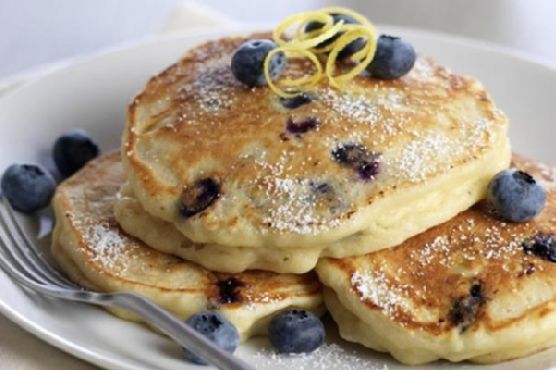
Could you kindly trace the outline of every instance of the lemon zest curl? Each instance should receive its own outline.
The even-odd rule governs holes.
[[[344,87],[367,67],[371,63],[376,51],[377,43],[377,35],[373,24],[360,14],[349,9],[338,7],[330,7],[316,11],[304,12],[292,15],[283,20],[273,31],[273,39],[278,47],[270,51],[264,61],[264,74],[270,89],[283,98],[291,98],[307,90],[316,85],[323,79],[327,78],[330,85],[339,89]],[[281,78],[277,81],[273,81],[270,74],[270,61],[277,53],[284,53],[287,58],[303,58],[308,60],[315,66],[315,70],[312,74],[293,79],[286,77]],[[366,40],[363,48],[353,54],[350,58],[355,65],[350,71],[341,74],[335,75],[337,61],[340,53],[347,45],[360,38]],[[341,20],[335,24],[332,14],[345,15],[355,20],[358,24],[346,24]],[[305,31],[306,25],[312,22],[318,22],[320,27],[311,31]],[[292,39],[284,38],[285,32],[296,26]],[[332,40],[326,45],[322,45],[326,40]]]

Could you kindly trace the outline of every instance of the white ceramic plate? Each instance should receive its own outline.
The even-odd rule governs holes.
[[[207,39],[223,36],[215,33],[156,41],[94,57],[70,66],[23,87],[0,100],[0,171],[12,162],[45,162],[53,141],[61,132],[76,127],[86,128],[104,149],[118,147],[127,103],[144,84],[149,76],[173,62],[188,49]],[[556,165],[555,144],[556,128],[556,69],[530,60],[522,56],[486,44],[413,30],[382,27],[381,31],[407,37],[420,53],[432,56],[455,71],[476,76],[487,86],[499,106],[511,118],[511,138],[516,151]],[[196,369],[182,359],[180,351],[168,340],[147,330],[143,326],[121,321],[94,307],[45,299],[23,291],[0,272],[0,311],[32,333],[74,355],[109,369]],[[299,358],[273,358],[259,352],[267,340],[259,338],[241,347],[237,354],[261,369],[393,369],[405,369],[388,357],[354,345],[328,346],[316,354]],[[539,370],[556,369],[556,350],[548,350],[528,358],[497,365],[481,366],[483,370],[522,369]],[[472,369],[477,365],[439,362],[418,369]],[[333,334],[336,329],[331,323],[328,330]]]

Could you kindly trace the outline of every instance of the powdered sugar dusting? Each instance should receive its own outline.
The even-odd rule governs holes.
[[[510,225],[504,222],[498,222],[486,221],[486,227],[484,227],[485,221],[478,223],[474,217],[459,217],[457,223],[445,233],[436,236],[422,247],[411,250],[409,263],[411,271],[422,277],[426,276],[426,268],[437,264],[450,270],[455,268],[464,261],[475,262],[475,269],[473,273],[481,273],[482,265],[490,261],[503,263],[512,259],[515,255],[523,253],[522,242],[531,235],[516,230],[508,233]]]
[[[325,344],[312,353],[295,355],[279,354],[270,349],[264,349],[260,350],[254,355],[252,360],[257,369],[285,369],[308,370],[386,370],[390,369],[386,364],[364,358],[356,351],[347,349],[337,344]]]
[[[320,97],[323,103],[336,113],[329,118],[337,122],[345,127],[346,132],[352,132],[350,125],[346,125],[343,121],[347,120],[352,124],[364,124],[371,128],[380,126],[380,135],[376,136],[379,131],[374,131],[372,136],[375,143],[381,143],[385,142],[387,137],[395,135],[403,124],[406,118],[405,113],[412,112],[414,109],[404,103],[405,94],[403,90],[390,88],[380,88],[375,87],[373,91],[374,95],[369,96],[364,94],[351,93],[330,89],[321,90]],[[359,129],[358,132],[365,132]]]
[[[271,205],[267,213],[263,218],[263,222],[273,225],[271,226],[280,231],[286,231],[301,234],[315,234],[319,231],[325,230],[337,227],[339,223],[337,219],[329,219],[324,215],[316,210],[316,204],[319,200],[313,199],[310,181],[305,179],[297,179],[272,177],[267,179],[272,183],[267,189],[268,198]]]
[[[132,255],[131,251],[137,247],[117,230],[107,222],[96,222],[94,220],[85,226],[85,239],[90,250],[92,260],[98,263],[104,268],[112,273],[122,275],[127,271]]]
[[[494,140],[489,122],[483,119],[478,119],[471,122],[462,122],[458,135],[453,136],[440,130],[427,130],[419,132],[410,132],[414,137],[403,146],[398,153],[387,155],[385,168],[392,177],[417,183],[424,181],[432,175],[449,171],[454,165],[458,158],[463,158],[468,153],[474,153],[484,148]]]
[[[396,316],[400,310],[404,311],[408,309],[407,300],[407,290],[411,288],[407,285],[399,284],[391,280],[380,268],[374,271],[354,272],[351,277],[351,284],[359,294],[362,301],[368,301],[381,309],[387,316]]]
[[[229,57],[223,57],[207,63],[197,63],[195,67],[196,71],[195,78],[193,82],[184,86],[179,93],[192,97],[194,101],[198,106],[201,113],[208,113],[215,114],[231,107],[234,102],[234,97],[230,89],[238,84],[230,70],[230,61]],[[182,120],[188,118],[187,115],[196,113],[189,107],[182,112]]]
[[[323,101],[331,105],[333,110],[343,116],[356,121],[367,123],[371,125],[375,124],[381,118],[378,102],[370,99],[364,95],[355,95],[343,93],[330,89],[323,91],[322,96]]]
[[[266,292],[257,292],[254,296],[248,291],[244,291],[243,294],[244,297],[248,303],[246,305],[246,309],[254,312],[257,308],[257,304],[269,304],[282,302],[285,297],[272,295]]]
[[[423,181],[430,175],[439,171],[441,165],[447,169],[452,163],[451,159],[455,156],[462,153],[463,148],[456,142],[443,135],[432,132],[428,132],[421,135],[415,139],[407,143],[401,150],[399,155],[391,157],[386,166],[392,176],[409,180],[413,182]]]
[[[306,178],[289,176],[287,172],[292,169],[290,160],[292,154],[287,151],[283,151],[274,163],[266,160],[264,155],[254,161],[260,167],[259,174],[252,182],[264,195],[262,222],[272,228],[281,232],[287,232],[301,234],[316,234],[321,231],[332,229],[339,226],[339,221],[329,212],[322,212],[321,209],[327,208],[324,200],[318,197],[314,190],[312,180]]]
[[[411,256],[413,261],[417,261],[421,266],[425,266],[430,264],[441,252],[448,253],[450,249],[450,245],[449,238],[445,235],[441,235],[436,237],[430,242],[426,244],[422,249],[412,251]]]

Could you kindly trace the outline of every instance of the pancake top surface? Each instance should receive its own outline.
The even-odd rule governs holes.
[[[134,190],[146,209],[156,216],[178,224],[181,231],[195,241],[227,244],[226,236],[256,235],[260,238],[248,245],[301,246],[310,240],[306,236],[329,235],[328,241],[333,241],[362,229],[364,222],[357,218],[361,211],[389,193],[427,181],[476,159],[506,136],[506,117],[495,108],[484,88],[474,79],[457,75],[427,58],[419,58],[413,70],[407,75],[394,81],[383,81],[363,76],[356,77],[344,90],[333,89],[324,81],[308,92],[311,102],[293,109],[283,108],[279,98],[267,87],[247,88],[234,79],[229,66],[232,53],[246,38],[227,38],[206,43],[191,50],[180,61],[149,81],[145,89],[130,105],[127,128],[124,134],[124,158]],[[179,216],[179,200],[185,189],[190,189],[203,179],[211,179],[219,185],[218,198],[203,211],[189,218]],[[312,67],[301,60],[289,60],[289,75],[308,73]],[[349,223],[350,232],[341,231]]]
[[[115,222],[112,207],[121,186],[125,179],[119,153],[111,153],[91,162],[80,172],[64,182],[58,187],[54,201],[58,217],[65,217],[64,224],[69,226],[63,230],[78,240],[80,265],[102,277],[105,282],[138,286],[161,291],[160,294],[179,294],[204,296],[212,307],[247,308],[254,304],[273,304],[294,297],[303,298],[320,297],[320,285],[313,273],[297,275],[289,274],[279,274],[257,271],[235,274],[213,273],[195,264],[153,250],[139,240],[126,235]]]
[[[324,283],[333,287],[340,294],[350,295],[365,306],[368,311],[381,312],[391,320],[407,328],[424,330],[434,334],[440,334],[458,326],[463,332],[482,326],[492,331],[500,329],[526,317],[544,316],[550,309],[550,302],[556,300],[556,170],[515,156],[513,165],[534,175],[544,183],[548,192],[546,208],[532,221],[525,223],[507,223],[500,219],[484,201],[447,222],[410,239],[397,247],[362,256],[338,260],[328,259],[321,260],[317,269]],[[544,238],[552,238],[552,260],[530,250],[535,241]]]

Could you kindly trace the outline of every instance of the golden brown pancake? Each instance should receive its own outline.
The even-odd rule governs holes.
[[[389,352],[397,359],[408,364],[418,364],[440,359],[453,361],[470,360],[480,362],[495,362],[524,356],[552,345],[556,342],[556,226],[556,171],[543,164],[516,157],[513,165],[532,174],[544,183],[548,190],[547,205],[543,212],[532,221],[525,223],[507,223],[496,214],[486,202],[482,202],[445,223],[432,228],[394,248],[354,258],[320,260],[316,270],[325,287],[325,303],[339,326],[342,337],[382,352]],[[551,240],[550,249],[537,247],[543,241]]]
[[[231,247],[212,244],[196,243],[191,241],[176,229],[172,224],[152,216],[144,210],[140,203],[130,191],[129,186],[124,185],[121,190],[117,199],[114,204],[114,215],[121,228],[128,234],[138,238],[155,250],[182,258],[200,265],[212,271],[231,273],[236,273],[248,270],[261,270],[279,273],[305,273],[313,270],[322,251],[320,248],[267,248]]]
[[[509,164],[510,154],[506,133],[507,119],[494,105],[487,92],[476,79],[458,75],[426,58],[419,58],[413,71],[397,80],[385,81],[363,76],[356,77],[344,90],[333,89],[324,80],[309,92],[311,102],[294,109],[286,109],[269,87],[247,88],[234,79],[230,69],[230,59],[233,52],[246,38],[235,37],[212,41],[190,50],[181,60],[150,80],[130,106],[123,141],[123,160],[132,192],[149,214],[173,225],[189,240],[198,243],[247,248],[320,248],[322,256],[344,257],[363,254],[399,244],[408,238],[449,219],[484,197],[489,178]],[[307,74],[311,67],[301,60],[290,60],[290,71]],[[200,195],[206,201],[202,210],[192,211],[191,200]]]
[[[184,319],[194,313],[209,309],[219,310],[236,326],[243,339],[256,334],[266,334],[266,324],[277,312],[293,307],[300,307],[322,313],[322,300],[320,284],[313,273],[298,275],[269,273],[260,271],[253,271],[240,274],[223,274],[211,272],[195,264],[155,251],[139,240],[129,236],[120,229],[113,216],[113,205],[120,187],[125,179],[119,153],[114,152],[103,156],[89,163],[78,173],[58,186],[53,202],[57,220],[53,238],[53,254],[59,264],[72,280],[98,291],[107,292],[134,292],[146,297]],[[115,311],[121,317],[134,320],[139,319],[128,312]]]

